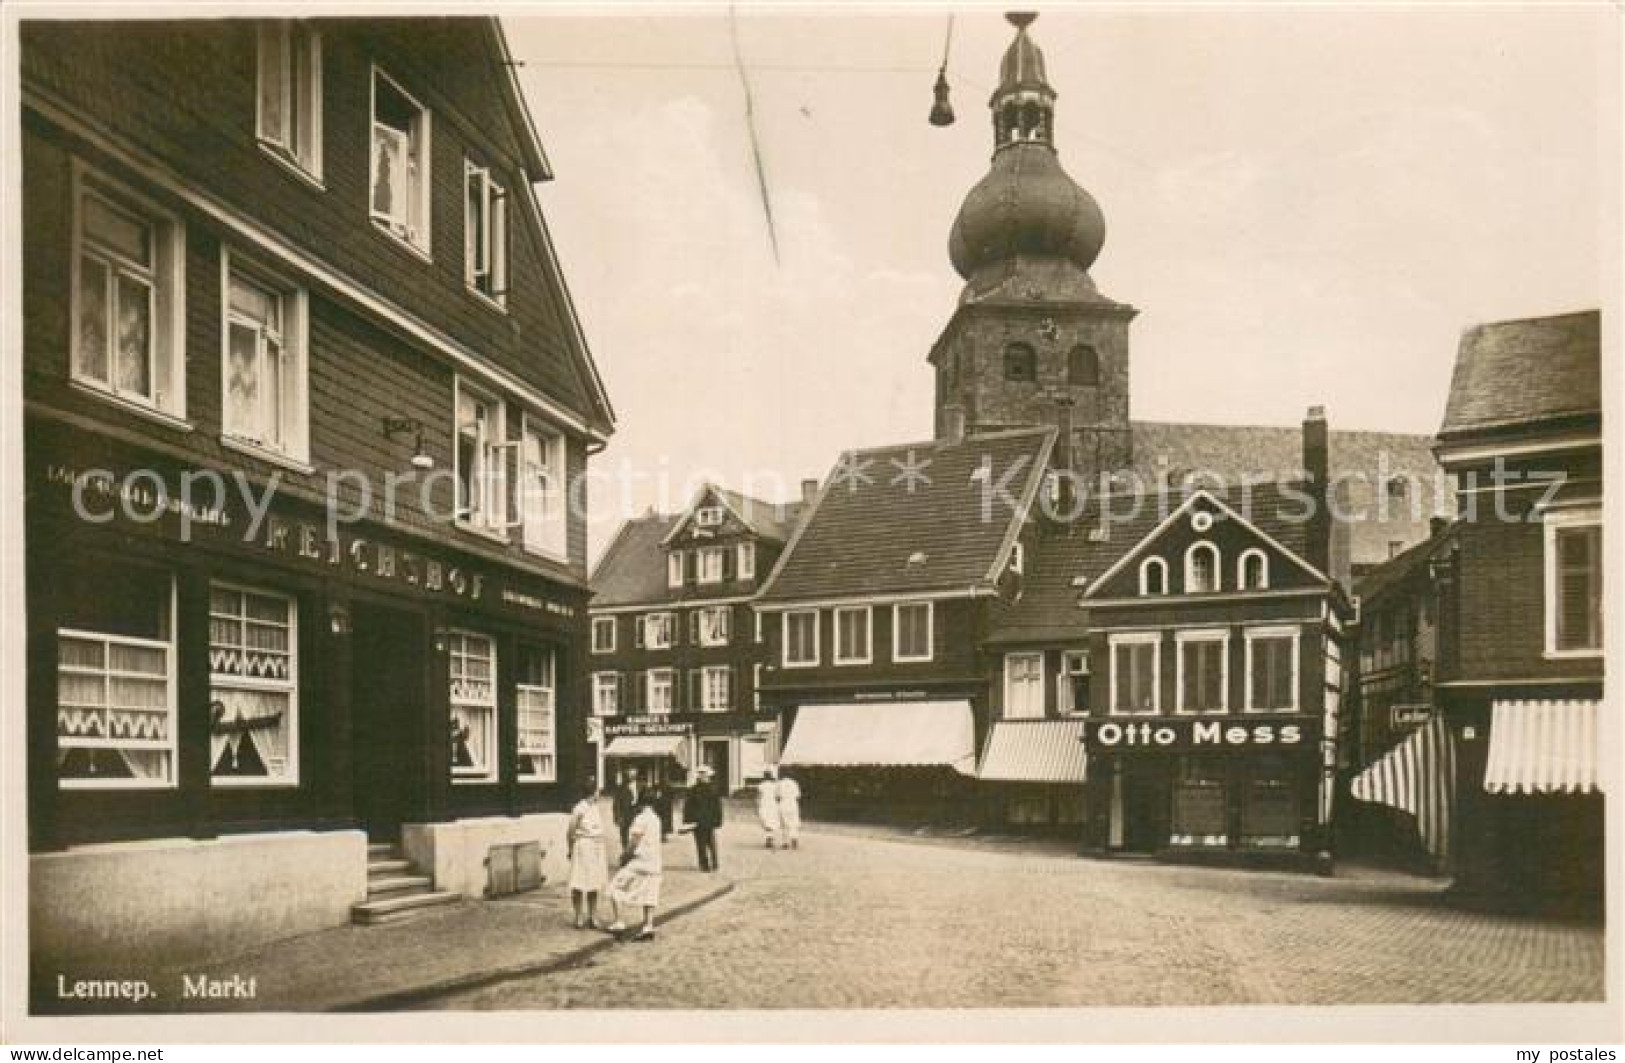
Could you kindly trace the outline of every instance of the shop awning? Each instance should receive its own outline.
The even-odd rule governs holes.
[[[983,781],[1051,783],[1081,783],[1085,781],[1086,757],[1082,737],[1084,726],[1083,720],[1036,720],[1032,721],[1003,721],[995,723],[989,735],[977,774]]]
[[[783,766],[832,767],[858,767],[947,766],[969,776],[975,772],[974,725],[968,701],[919,702],[803,705],[799,710],[780,759]]]
[[[687,767],[686,760],[687,741],[684,735],[624,735],[613,738],[605,750],[605,758],[675,758],[681,766]]]
[[[1449,854],[1449,836],[1456,781],[1456,764],[1454,744],[1448,728],[1442,719],[1435,718],[1430,724],[1414,732],[1357,775],[1351,782],[1351,795],[1359,800],[1393,807],[1415,817],[1423,846],[1436,861],[1443,862]]]
[[[1499,701],[1494,702],[1483,788],[1490,793],[1590,793],[1601,789],[1598,771],[1598,702],[1582,700]]]

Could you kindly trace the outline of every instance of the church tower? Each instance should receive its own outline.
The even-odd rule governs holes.
[[[1027,32],[1035,14],[1011,13],[1016,34],[1001,63],[999,84],[990,101],[995,138],[990,171],[966,196],[949,238],[951,264],[966,282],[956,310],[928,357],[936,373],[936,432],[939,437],[1039,424],[1056,424],[1067,438],[1058,442],[1057,461],[1086,475],[1125,467],[1133,457],[1129,421],[1129,324],[1137,310],[1101,295],[1088,272],[1105,242],[1105,220],[1095,200],[1062,170],[1055,148],[1055,91],[1047,82],[1043,55]]]

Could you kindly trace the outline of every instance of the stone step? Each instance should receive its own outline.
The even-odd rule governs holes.
[[[352,906],[352,920],[363,925],[374,925],[410,916],[422,910],[458,902],[462,895],[445,891],[423,893],[415,893],[376,900],[371,900]]]
[[[367,867],[369,878],[379,875],[386,875],[391,876],[414,870],[411,861],[403,858],[392,858],[388,859],[370,859]]]
[[[398,895],[407,891],[428,892],[432,889],[432,879],[426,876],[416,875],[396,875],[368,878],[368,900],[387,895]]]
[[[368,843],[368,852],[369,858],[375,855],[380,856],[393,856],[397,854],[399,847],[397,843],[392,842]]]

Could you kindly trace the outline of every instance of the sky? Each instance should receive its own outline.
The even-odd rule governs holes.
[[[1057,93],[1057,143],[1063,167],[1099,201],[1107,221],[1107,242],[1091,273],[1104,294],[1140,309],[1131,331],[1132,416],[1150,420],[1289,425],[1322,404],[1334,426],[1431,434],[1439,425],[1460,332],[1479,322],[1597,307],[1614,278],[1619,30],[1605,7],[1577,8],[1045,9],[1032,28]],[[947,235],[964,195],[987,171],[993,141],[987,102],[1012,31],[996,8],[957,9],[946,66],[958,122],[940,129],[925,121],[949,23],[947,11],[824,13],[740,6],[735,22],[779,249],[776,263],[761,201],[726,7],[663,15],[550,14],[504,18],[520,79],[557,177],[537,189],[589,342],[618,414],[618,431],[595,463],[590,536],[595,557],[625,516],[684,507],[698,482],[712,478],[774,499],[792,496],[802,478],[823,477],[846,448],[931,438],[933,380],[924,358],[953,311],[962,283],[947,260]]]

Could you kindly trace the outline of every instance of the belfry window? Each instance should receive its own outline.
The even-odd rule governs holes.
[[[1036,355],[1032,347],[1026,343],[1010,343],[1004,350],[1004,375],[1006,380],[1016,382],[1032,382],[1036,380]]]
[[[1093,386],[1099,384],[1099,363],[1097,351],[1092,346],[1081,344],[1070,349],[1068,361],[1068,378],[1070,385]]]

